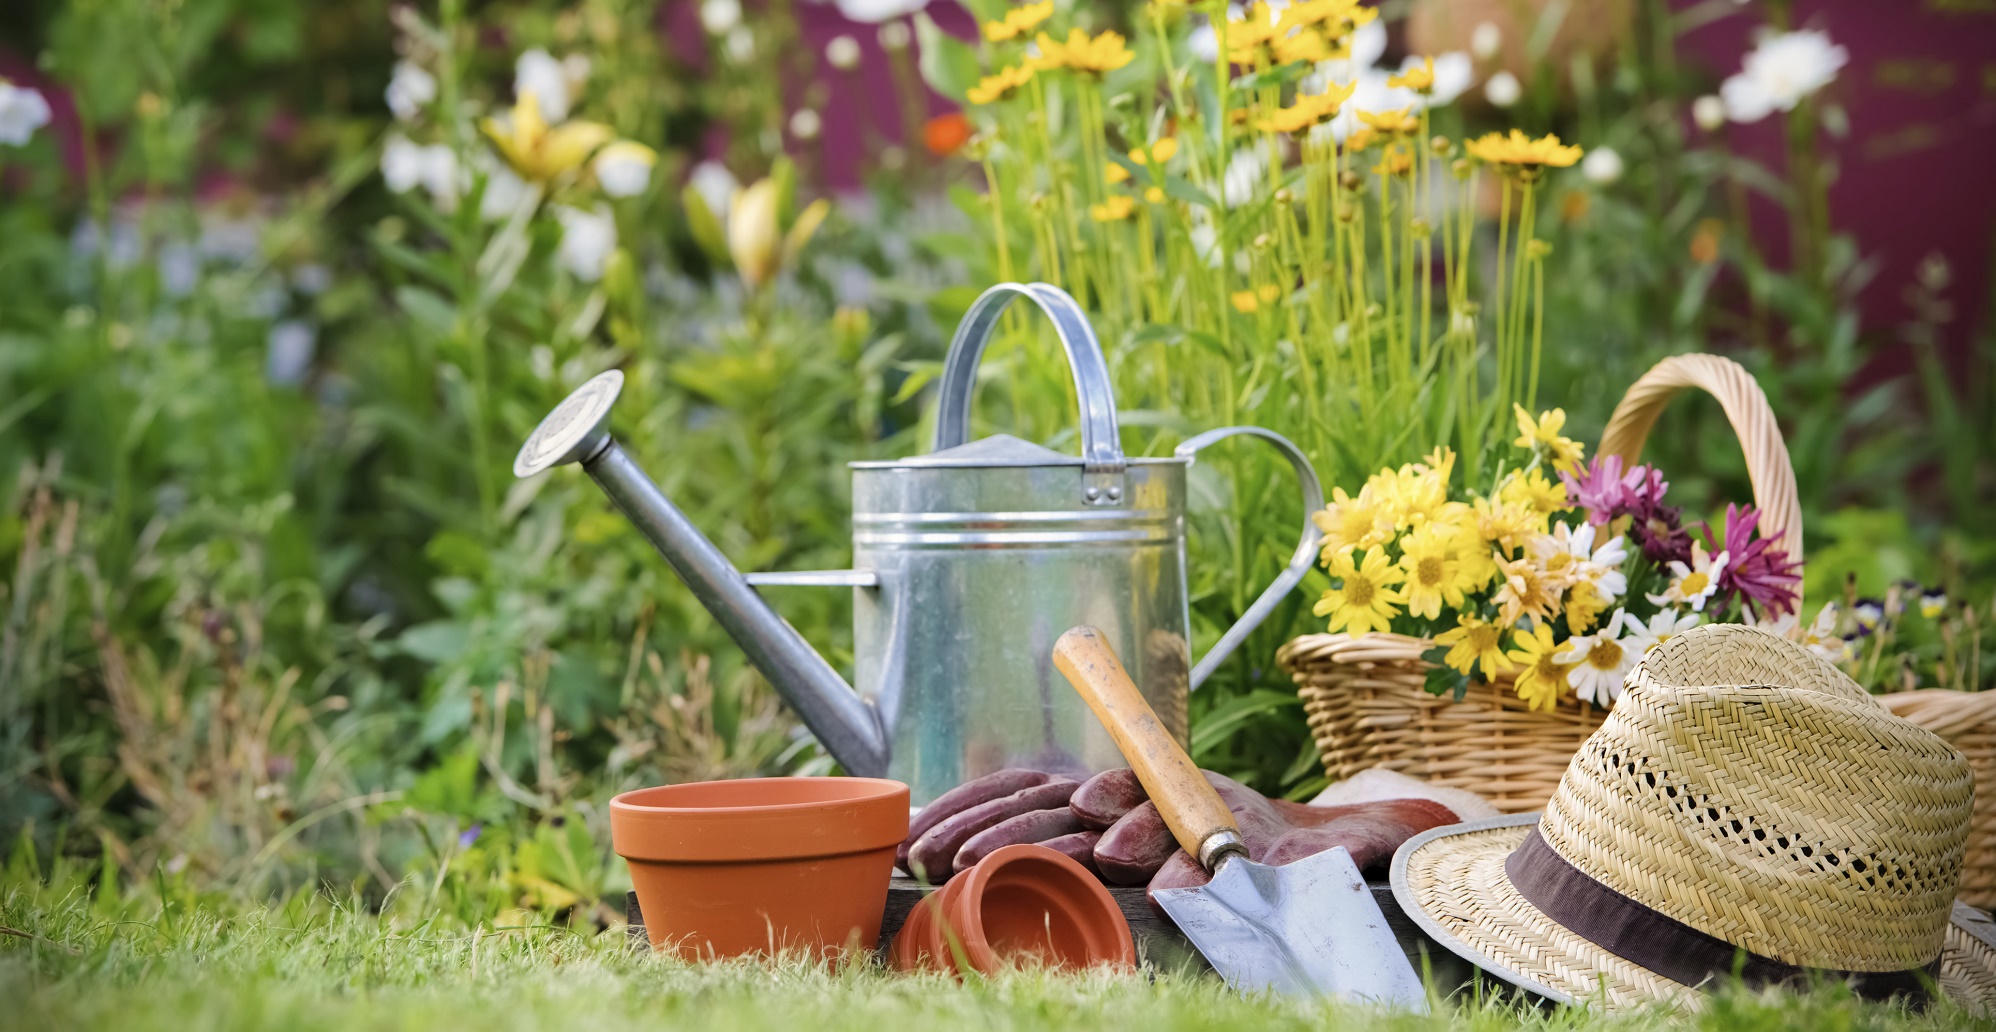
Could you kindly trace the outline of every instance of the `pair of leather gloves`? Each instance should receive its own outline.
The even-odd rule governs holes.
[[[1109,770],[1081,782],[1044,771],[1011,767],[963,784],[931,802],[913,820],[896,859],[913,876],[937,885],[968,869],[1001,846],[1034,842],[1069,855],[1110,885],[1173,888],[1205,884],[1210,875],[1179,846],[1131,769]],[[1451,808],[1425,798],[1398,798],[1336,806],[1319,806],[1270,799],[1221,774],[1204,772],[1239,824],[1251,860],[1278,866],[1342,845],[1362,870],[1383,865],[1404,841],[1422,831],[1461,820]]]

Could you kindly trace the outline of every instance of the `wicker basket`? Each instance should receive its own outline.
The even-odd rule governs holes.
[[[1463,701],[1429,695],[1423,687],[1428,665],[1419,658],[1433,641],[1392,634],[1371,634],[1355,641],[1343,633],[1294,638],[1277,655],[1297,683],[1311,730],[1330,776],[1341,779],[1378,765],[1438,784],[1474,791],[1505,813],[1527,813],[1544,807],[1576,750],[1602,722],[1606,711],[1569,696],[1549,712],[1532,712],[1514,693],[1510,676],[1471,685]],[[1764,533],[1791,530],[1783,545],[1800,561],[1801,520],[1793,472],[1779,429],[1762,391],[1745,370],[1727,358],[1686,354],[1664,360],[1638,380],[1619,403],[1605,430],[1599,451],[1634,463],[1656,418],[1672,396],[1685,387],[1702,388],[1717,397],[1743,446]]]
[[[1883,695],[1879,699],[1889,710],[1947,739],[1966,756],[1975,774],[1976,789],[1958,898],[1982,909],[1996,908],[1996,691],[1970,692],[1935,688]]]

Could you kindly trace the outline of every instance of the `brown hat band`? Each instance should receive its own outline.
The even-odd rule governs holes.
[[[1847,981],[1861,998],[1879,1000],[1902,995],[1923,1003],[1929,999],[1939,970],[1939,956],[1922,968],[1887,972],[1856,972],[1802,967],[1752,953],[1692,927],[1621,894],[1579,870],[1546,843],[1535,825],[1505,861],[1506,874],[1518,893],[1548,917],[1618,957],[1685,985],[1697,987],[1713,977],[1737,973],[1748,986],[1822,979]]]

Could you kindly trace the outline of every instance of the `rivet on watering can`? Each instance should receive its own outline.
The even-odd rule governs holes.
[[[1095,487],[1090,487],[1085,490],[1085,498],[1089,501],[1096,501],[1100,496],[1100,489]]]
[[[1122,493],[1120,488],[1114,487],[1108,488],[1108,496],[1109,500],[1114,501],[1120,500]]]

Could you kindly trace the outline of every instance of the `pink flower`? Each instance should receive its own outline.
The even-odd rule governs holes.
[[[1756,621],[1768,621],[1796,611],[1800,564],[1790,559],[1788,552],[1775,546],[1786,531],[1767,537],[1756,536],[1761,514],[1751,506],[1740,508],[1728,503],[1723,547],[1733,558],[1719,578],[1719,590],[1729,601],[1737,597],[1743,607],[1751,609]],[[1721,548],[1708,522],[1702,528],[1709,548]]]
[[[1564,471],[1559,474],[1568,491],[1568,497],[1574,506],[1587,510],[1589,524],[1605,526],[1618,516],[1628,513],[1635,501],[1634,490],[1645,467],[1639,466],[1624,475],[1622,458],[1618,455],[1596,455],[1578,475]]]

